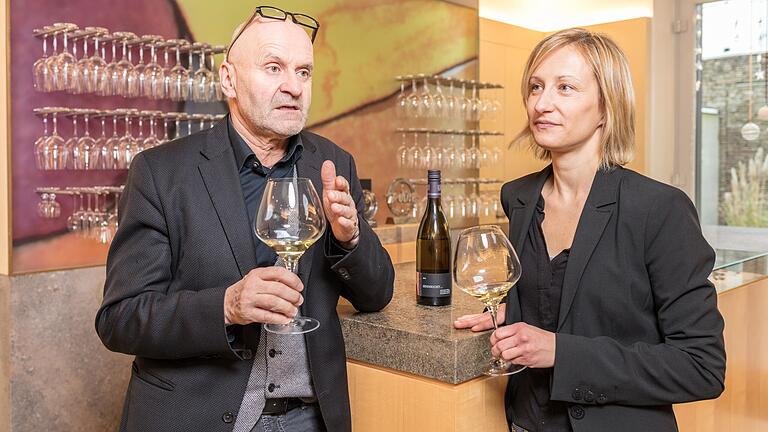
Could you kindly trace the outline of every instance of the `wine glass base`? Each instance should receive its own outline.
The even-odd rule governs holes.
[[[307,333],[316,330],[320,325],[319,321],[312,318],[297,316],[292,321],[287,324],[266,324],[264,327],[266,331],[277,334],[289,334],[294,335]]]
[[[484,375],[497,377],[498,376],[506,376],[515,374],[520,372],[526,369],[527,367],[522,365],[518,365],[507,362],[501,364],[497,364],[496,361],[492,361],[489,367],[484,373]]]

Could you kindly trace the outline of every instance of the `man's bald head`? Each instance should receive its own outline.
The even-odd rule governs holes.
[[[289,40],[297,44],[304,44],[304,49],[313,50],[312,43],[309,35],[304,28],[288,19],[284,21],[256,16],[252,21],[240,23],[233,33],[229,50],[227,54],[227,60],[232,63],[237,63],[237,56],[242,56],[245,50],[247,53],[249,47],[253,47],[259,45],[262,38],[268,39],[270,35],[277,39],[284,41]],[[243,30],[244,26],[248,26]]]

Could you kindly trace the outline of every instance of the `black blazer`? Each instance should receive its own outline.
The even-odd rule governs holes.
[[[138,154],[133,161],[120,206],[119,228],[109,251],[103,303],[96,318],[97,333],[108,349],[136,356],[127,393],[120,430],[141,432],[162,431],[231,431],[243,397],[259,341],[260,325],[235,326],[235,341],[229,344],[224,322],[223,301],[225,289],[255,268],[255,247],[225,120],[210,129]],[[331,230],[305,253],[299,263],[299,275],[306,287],[301,313],[319,320],[321,328],[305,335],[311,373],[322,414],[328,431],[351,431],[344,344],[336,307],[340,295],[348,299],[359,311],[377,311],[389,303],[393,292],[394,271],[389,256],[362,216],[362,192],[352,156],[323,137],[302,131],[304,150],[297,166],[298,176],[310,178],[321,195],[320,166],[325,159],[334,161],[338,174],[348,178],[358,209],[361,233],[358,248],[340,259],[326,254]]]
[[[716,397],[724,390],[725,359],[722,317],[717,309],[717,293],[708,279],[716,256],[702,235],[694,206],[682,191],[619,167],[597,173],[576,229],[563,284],[556,338],[556,356],[551,387],[551,400],[568,402],[570,423],[575,432],[623,431],[677,431],[672,404]],[[541,171],[505,184],[500,192],[503,206],[510,220],[510,238],[517,251],[521,251],[543,185],[552,172],[551,165]],[[512,289],[507,299],[506,324],[522,321],[517,291]],[[507,388],[508,401],[515,391],[516,375],[512,375]],[[515,415],[506,404],[508,421],[514,421]]]

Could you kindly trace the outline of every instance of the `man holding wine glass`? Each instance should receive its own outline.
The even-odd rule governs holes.
[[[97,333],[109,349],[135,356],[120,431],[351,431],[344,345],[336,305],[341,295],[360,311],[379,311],[392,297],[394,271],[388,255],[362,216],[363,197],[352,156],[328,140],[304,130],[310,105],[313,62],[312,43],[320,24],[312,17],[262,5],[235,31],[226,60],[219,68],[222,90],[228,99],[230,115],[212,128],[136,155],[120,205],[120,223],[109,253],[103,303],[96,318]]]

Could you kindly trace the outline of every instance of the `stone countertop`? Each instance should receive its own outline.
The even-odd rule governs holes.
[[[379,238],[382,244],[391,244],[415,241],[416,235],[419,225],[418,223],[410,223],[406,224],[395,225],[391,224],[385,224],[372,228]]]
[[[461,383],[482,375],[491,357],[489,340],[490,332],[475,333],[468,330],[454,330],[453,321],[461,315],[481,312],[484,306],[480,302],[454,287],[452,305],[439,307],[417,306],[415,295],[416,274],[414,262],[395,265],[395,280],[394,295],[390,304],[383,311],[372,313],[359,313],[347,302],[341,302],[337,308],[345,339],[347,358],[453,384]]]

